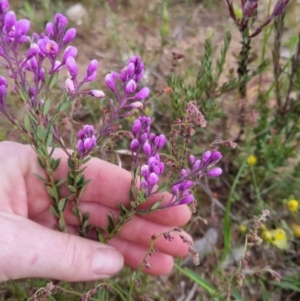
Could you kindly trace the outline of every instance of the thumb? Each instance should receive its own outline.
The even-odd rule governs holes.
[[[118,272],[123,267],[123,257],[116,249],[100,243],[73,235],[60,232],[44,227],[24,217],[2,212],[0,216],[0,282],[12,279],[25,278],[29,277],[34,278],[49,278],[67,281],[84,281],[95,280],[109,277]]]

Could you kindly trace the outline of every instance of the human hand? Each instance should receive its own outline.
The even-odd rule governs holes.
[[[126,265],[137,269],[149,249],[152,235],[156,235],[187,223],[190,218],[190,210],[184,205],[174,207],[140,216],[136,215],[131,221],[124,226],[120,232],[120,236],[111,240],[108,246],[95,241],[83,238],[76,235],[77,218],[73,215],[71,204],[66,207],[65,217],[70,234],[64,233],[54,230],[56,221],[49,209],[51,201],[42,182],[34,174],[45,175],[43,171],[38,164],[36,155],[30,146],[11,142],[0,142],[0,149],[0,265],[0,281],[29,277],[48,278],[69,281],[84,281],[100,279],[109,277],[118,272],[123,266],[123,257]],[[90,223],[100,227],[107,226],[107,216],[109,212],[118,214],[118,202],[122,202],[125,206],[129,204],[129,194],[131,182],[131,173],[107,162],[94,158],[87,163],[87,168],[84,173],[86,179],[92,180],[86,187],[81,199],[81,211],[90,213]],[[146,272],[156,275],[167,274],[173,267],[173,256],[187,256],[187,247],[176,235],[171,243],[165,241],[162,237],[158,239],[155,246],[160,250],[147,259],[151,266]],[[60,149],[55,149],[54,157],[63,158],[55,174],[56,179],[66,178],[68,170],[67,155]],[[153,202],[160,200],[162,195],[157,195],[148,201]],[[167,201],[170,195],[165,193],[163,200]]]

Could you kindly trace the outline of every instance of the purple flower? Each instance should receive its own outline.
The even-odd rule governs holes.
[[[27,60],[31,59],[32,57],[37,55],[39,53],[40,49],[36,43],[32,43],[29,50],[28,49],[27,56]]]
[[[57,56],[59,48],[57,43],[55,41],[49,40],[45,38],[44,39],[40,39],[37,43],[42,53],[43,53],[47,56],[54,58]]]
[[[125,88],[125,92],[129,94],[134,92],[136,90],[137,86],[135,81],[131,79],[127,84]]]
[[[9,11],[5,16],[4,25],[5,32],[8,34],[12,29],[16,22],[16,17],[14,12],[13,11]]]
[[[206,173],[206,176],[211,177],[217,177],[221,175],[222,173],[222,169],[218,167],[216,167],[212,169]]]

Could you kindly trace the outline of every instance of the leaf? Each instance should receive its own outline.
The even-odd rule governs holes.
[[[52,89],[56,83],[58,79],[59,73],[60,72],[56,72],[52,77],[49,84],[49,89]]]
[[[76,177],[75,181],[77,184],[78,185],[82,184],[81,183],[79,183],[84,181],[84,176],[82,174],[78,174]]]
[[[61,198],[63,199],[59,200],[58,207],[59,211],[63,212],[65,209],[68,202],[69,201],[65,198]]]
[[[50,132],[47,137],[46,146],[49,147],[52,145],[53,137],[52,133]]]
[[[54,216],[59,217],[59,214],[56,209],[52,206],[51,205],[50,210],[51,212]]]
[[[214,295],[217,294],[217,289],[216,289],[199,275],[193,271],[187,268],[182,268],[176,264],[175,265],[176,269],[180,271],[180,272],[188,277],[193,281],[206,290],[210,295]]]
[[[73,214],[77,217],[79,217],[79,212],[78,208],[74,207],[72,209]]]
[[[69,158],[68,161],[68,165],[71,170],[74,170],[74,166],[73,162],[71,158]]]
[[[42,161],[40,157],[38,157],[38,162],[41,168],[43,169],[47,168],[46,167]]]
[[[47,134],[46,128],[45,130],[44,126],[41,126],[41,125],[37,127],[37,134],[38,138],[42,140],[43,142],[46,138]]]
[[[52,187],[48,186],[46,188],[49,195],[55,199],[57,199],[58,196],[57,195],[56,189],[55,191]]]
[[[58,107],[58,111],[60,112],[64,112],[66,110],[70,107],[70,103],[69,101],[65,101],[65,102],[60,103]]]
[[[48,114],[50,110],[51,101],[49,98],[44,102],[43,107],[43,116],[49,115]]]
[[[70,185],[68,185],[68,187],[69,191],[76,194],[77,191],[76,190],[74,186]]]
[[[54,160],[52,157],[51,160],[51,168],[54,172],[56,170],[60,163],[61,159],[61,158],[56,159],[58,160]]]
[[[56,182],[56,187],[58,187],[65,183],[66,181],[66,179],[62,179]]]
[[[48,180],[37,174],[33,174],[40,179],[42,181],[43,181],[44,184],[49,185],[49,184]]]
[[[156,209],[161,205],[162,201],[162,200],[159,201],[153,204],[150,208],[150,210],[155,210]]]
[[[59,219],[59,224],[60,230],[62,230],[66,229],[66,224],[64,219],[62,218]]]
[[[27,131],[30,131],[31,127],[30,119],[27,114],[26,116],[25,114],[24,121],[24,126]]]

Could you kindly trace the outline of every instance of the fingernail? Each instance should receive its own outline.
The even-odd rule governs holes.
[[[94,274],[99,275],[112,275],[118,272],[123,266],[123,258],[121,254],[116,250],[112,248],[97,248],[94,253],[93,255],[92,266],[92,270]]]

